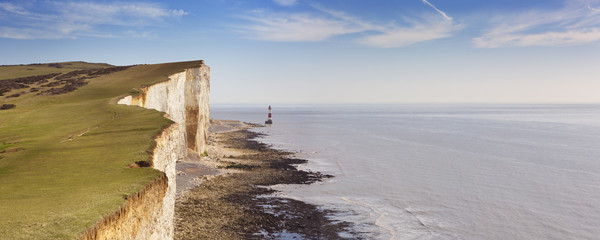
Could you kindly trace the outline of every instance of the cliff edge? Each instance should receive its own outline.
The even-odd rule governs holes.
[[[176,189],[176,162],[186,157],[188,153],[199,154],[206,152],[207,147],[210,107],[209,103],[210,77],[210,68],[201,61],[199,66],[171,75],[167,81],[162,82],[140,88],[139,94],[134,96],[127,96],[119,100],[118,104],[137,106],[149,109],[153,109],[165,113],[165,117],[173,121],[171,125],[164,129],[155,139],[156,145],[152,154],[152,167],[165,173],[163,177],[158,178],[135,195],[127,197],[127,203],[118,211],[111,215],[105,217],[103,221],[96,226],[82,234],[81,239],[173,239]]]
[[[178,124],[181,135],[185,137],[185,143],[188,149],[197,153],[204,153],[207,148],[208,130],[210,111],[209,107],[210,75],[210,69],[202,60],[200,66],[196,68],[189,68],[182,72],[171,75],[167,81],[141,88],[140,93],[136,96],[127,96],[118,101],[118,104],[133,105],[155,110],[166,113],[166,117]]]

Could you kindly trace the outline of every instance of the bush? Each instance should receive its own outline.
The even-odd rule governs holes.
[[[57,63],[51,63],[47,65],[50,67],[60,68],[64,68],[63,67],[61,64]]]
[[[16,107],[16,105],[14,104],[4,104],[0,106],[0,110],[6,110],[11,109]]]

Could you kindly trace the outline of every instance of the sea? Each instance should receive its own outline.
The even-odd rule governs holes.
[[[297,157],[310,160],[299,168],[335,175],[335,177],[312,185],[289,185],[276,187],[284,196],[320,205],[325,209],[339,210],[333,219],[353,222],[356,230],[366,239],[600,239],[600,104],[387,104],[281,105],[273,104],[273,124],[252,130],[267,134],[258,140],[277,148],[296,152]],[[211,106],[211,118],[231,119],[263,124],[267,117],[267,105],[217,104]]]

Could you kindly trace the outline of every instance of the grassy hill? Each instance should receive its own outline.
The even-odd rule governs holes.
[[[0,236],[12,239],[56,239],[75,238],[82,232],[91,227],[104,216],[115,211],[125,202],[124,197],[136,192],[163,173],[151,168],[133,168],[127,167],[134,162],[150,160],[150,153],[154,145],[153,137],[172,121],[164,118],[162,113],[137,107],[115,105],[116,97],[129,94],[142,85],[147,85],[166,80],[168,75],[199,65],[199,61],[135,66],[127,68],[116,68],[109,65],[77,62],[32,65],[0,66],[0,90],[4,85],[4,92],[0,99],[0,106],[10,106],[5,110],[0,110]]]

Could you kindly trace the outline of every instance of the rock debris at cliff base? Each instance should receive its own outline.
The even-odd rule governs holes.
[[[231,173],[220,175],[189,191],[176,202],[176,214],[175,239],[264,239],[285,238],[310,239],[345,239],[338,234],[343,232],[348,239],[361,239],[359,233],[353,232],[351,222],[337,221],[328,218],[334,211],[321,209],[317,206],[288,198],[267,196],[275,191],[265,186],[280,184],[310,184],[332,176],[299,170],[294,165],[306,162],[306,160],[292,158],[291,153],[268,148],[265,144],[252,140],[259,134],[245,130],[213,134],[211,143],[227,150],[218,152],[214,160],[224,169],[229,169]]]

